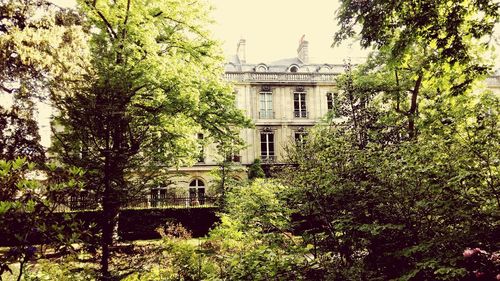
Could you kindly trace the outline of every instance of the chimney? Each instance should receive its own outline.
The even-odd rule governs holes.
[[[305,35],[302,35],[299,42],[299,46],[297,50],[297,54],[299,59],[305,64],[309,63],[308,45],[308,41],[304,40]]]
[[[237,55],[241,63],[244,64],[246,63],[246,40],[244,39],[240,39],[237,46]]]

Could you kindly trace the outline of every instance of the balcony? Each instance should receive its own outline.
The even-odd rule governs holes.
[[[259,111],[259,119],[275,119],[275,113],[271,111]]]
[[[294,113],[294,118],[308,118],[309,115],[307,111],[305,111],[295,110]]]

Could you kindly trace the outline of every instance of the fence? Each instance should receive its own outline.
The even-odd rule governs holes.
[[[148,197],[128,200],[122,204],[122,209],[146,209],[169,208],[193,208],[214,207],[216,202],[216,197],[203,196],[189,197],[161,196],[146,196]],[[69,200],[58,205],[55,212],[83,211],[96,210],[102,209],[101,201],[94,198],[71,197]]]

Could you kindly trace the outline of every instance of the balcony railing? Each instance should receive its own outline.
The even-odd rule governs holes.
[[[263,73],[245,72],[225,72],[225,80],[236,81],[246,81],[253,82],[251,81],[268,82],[332,82],[338,74],[334,73],[284,73],[280,72],[276,73],[270,72]]]
[[[165,196],[160,195],[158,196],[152,196],[150,195],[143,198],[132,199],[122,204],[121,209],[139,209],[162,208],[186,208],[209,207],[215,206],[216,201],[216,197],[204,196],[187,197]],[[55,212],[84,211],[101,210],[102,206],[101,201],[97,200],[77,198],[79,199],[72,198],[58,205]]]
[[[295,110],[294,113],[294,117],[297,118],[308,118],[308,114],[309,115],[307,111],[301,111]]]
[[[275,113],[271,111],[259,111],[259,119],[275,119]]]
[[[274,155],[261,155],[261,159],[262,163],[275,163],[277,159],[278,158]]]

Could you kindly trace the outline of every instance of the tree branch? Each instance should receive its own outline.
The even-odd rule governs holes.
[[[91,7],[93,7],[96,12],[102,20],[106,26],[108,28],[106,29],[112,40],[112,41],[116,39],[117,37],[117,35],[113,29],[112,26],[107,19],[102,13],[102,12],[97,9],[96,4],[97,0],[95,0],[91,3],[88,1],[85,3]]]

